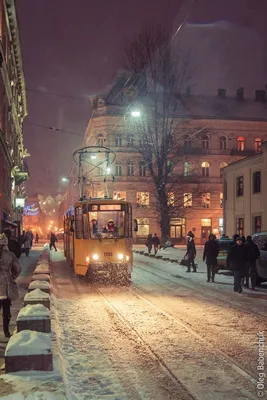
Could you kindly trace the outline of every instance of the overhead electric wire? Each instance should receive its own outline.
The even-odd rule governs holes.
[[[82,137],[84,136],[83,134],[76,132],[63,129],[61,129],[51,126],[47,126],[33,122],[29,121],[27,121],[27,124],[34,126],[41,129],[50,130],[62,133],[65,133]]]

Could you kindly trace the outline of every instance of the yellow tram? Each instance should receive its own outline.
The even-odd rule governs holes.
[[[65,213],[64,218],[64,248],[65,256],[70,265],[74,268],[75,274],[81,276],[87,276],[90,280],[107,279],[113,281],[124,281],[131,278],[132,266],[132,234],[133,230],[132,223],[132,208],[131,204],[125,201],[106,199],[94,199],[90,198],[78,202]],[[134,230],[138,229],[135,221],[135,226]]]

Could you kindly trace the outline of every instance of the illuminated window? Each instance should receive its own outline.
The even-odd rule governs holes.
[[[97,198],[104,198],[105,196],[105,195],[104,191],[98,191],[97,194]]]
[[[191,208],[192,206],[192,193],[184,193],[184,208]]]
[[[202,138],[202,148],[205,149],[209,149],[209,146],[210,140],[208,135],[204,135]]]
[[[207,162],[203,162],[201,166],[202,166],[202,176],[205,177],[209,177],[210,164]]]
[[[237,218],[236,221],[236,225],[237,227],[236,232],[239,236],[243,236],[244,234],[244,218]]]
[[[115,175],[118,176],[122,176],[122,163],[119,161],[116,162]]]
[[[220,208],[223,208],[223,192],[221,192],[220,195]]]
[[[227,140],[226,136],[221,136],[220,139],[220,149],[222,150],[226,150],[227,148]]]
[[[139,207],[148,207],[149,205],[149,192],[137,192],[136,197],[137,195],[136,199],[138,208]]]
[[[138,228],[137,236],[142,236],[147,237],[149,233],[149,218],[137,218]]]
[[[122,147],[122,136],[121,134],[117,134],[115,137],[115,147]]]
[[[139,164],[139,176],[146,176],[146,165],[145,161],[140,161]]]
[[[261,151],[261,149],[262,139],[258,137],[259,138],[255,138],[254,143],[254,150],[257,152]]]
[[[205,208],[210,208],[210,193],[203,193],[202,196],[202,207]]]
[[[124,191],[122,192],[113,192],[113,199],[116,200],[121,200],[126,201],[126,192]]]
[[[103,148],[104,144],[104,138],[103,134],[99,134],[97,138],[97,144],[98,146],[102,146]]]
[[[192,167],[190,163],[189,162],[185,162],[184,165],[184,176],[186,176],[190,175],[190,174],[192,171]]]
[[[168,202],[167,200],[168,206],[174,206],[174,194],[175,193],[171,192],[169,193],[168,194]]]
[[[220,175],[222,178],[222,169],[226,167],[227,167],[228,164],[225,162],[221,162],[219,166],[220,170]]]
[[[127,164],[127,175],[129,176],[133,176],[134,174],[134,165],[133,161],[128,161]]]
[[[255,216],[254,219],[254,232],[252,233],[256,233],[261,232],[262,226],[262,220],[261,216]]]
[[[240,151],[244,151],[245,145],[245,141],[244,137],[240,136],[237,139],[237,150]]]

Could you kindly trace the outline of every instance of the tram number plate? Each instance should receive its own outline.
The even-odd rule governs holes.
[[[104,256],[109,257],[113,255],[113,253],[111,252],[104,252]]]

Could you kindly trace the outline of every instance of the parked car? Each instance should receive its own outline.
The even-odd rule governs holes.
[[[257,233],[253,235],[252,239],[257,245],[260,251],[260,256],[257,260],[256,262],[258,278],[257,276],[257,285],[260,285],[262,281],[263,282],[267,281],[267,231],[263,232]]]
[[[219,248],[219,253],[217,259],[219,269],[223,269],[225,270],[227,269],[226,265],[226,261],[229,250],[233,242],[233,240],[229,238],[222,238],[218,240]]]

